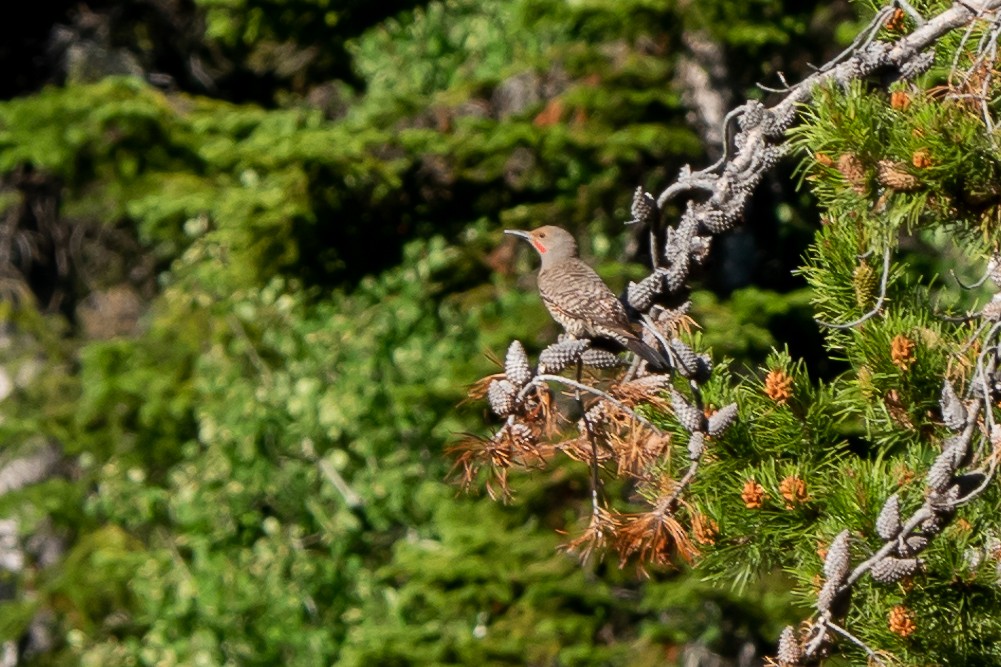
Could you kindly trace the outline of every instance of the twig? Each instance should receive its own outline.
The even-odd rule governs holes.
[[[832,621],[828,621],[826,625],[864,650],[872,660],[881,665],[887,664],[871,649],[863,642],[839,625]]]

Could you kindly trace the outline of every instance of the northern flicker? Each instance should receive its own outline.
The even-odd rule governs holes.
[[[669,364],[659,352],[642,341],[634,332],[623,305],[593,269],[579,259],[577,245],[572,235],[564,229],[554,226],[544,226],[531,231],[505,230],[505,233],[526,239],[538,253],[541,259],[541,266],[538,276],[538,287],[543,303],[554,319],[573,337],[609,340],[627,348],[648,362],[652,369],[666,370]]]

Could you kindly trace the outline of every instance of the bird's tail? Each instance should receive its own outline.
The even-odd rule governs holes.
[[[625,339],[625,344],[628,349],[646,361],[651,370],[660,371],[666,371],[670,369],[670,364],[666,358],[658,351],[635,336],[631,336]]]

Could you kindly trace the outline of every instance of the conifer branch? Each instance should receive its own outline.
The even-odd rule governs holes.
[[[859,318],[851,322],[842,324],[832,323],[817,319],[815,320],[819,325],[834,329],[839,329],[843,330],[852,328],[863,323],[880,312],[885,299],[888,281],[890,264],[890,250],[888,246],[884,251],[882,274],[877,301],[872,309]]]
[[[799,83],[790,86],[780,74],[786,98],[767,108],[758,101],[748,101],[729,112],[723,120],[724,156],[700,172],[684,166],[676,180],[656,196],[639,188],[634,192],[631,223],[647,225],[651,244],[652,270],[645,279],[628,285],[626,301],[640,316],[647,341],[661,349],[670,360],[670,377],[654,382],[646,396],[656,402],[658,393],[668,388],[675,419],[689,435],[689,466],[680,480],[657,498],[655,513],[671,513],[698,474],[705,447],[703,438],[720,434],[736,415],[736,405],[726,407],[726,423],[720,428],[702,412],[701,388],[711,375],[709,362],[679,342],[672,329],[685,312],[674,304],[687,302],[689,275],[710,255],[713,238],[734,228],[740,221],[754,189],[789,149],[786,133],[803,107],[821,87],[844,87],[877,74],[894,73],[898,79],[913,79],[932,65],[934,44],[947,33],[998,11],[1001,0],[955,3],[927,21],[905,2],[890,3],[879,11],[849,48]],[[950,391],[943,391],[942,414],[955,433],[927,473],[925,501],[902,521],[897,494],[888,498],[876,523],[882,543],[872,555],[851,569],[847,529],[831,547],[825,562],[826,582],[817,599],[817,615],[798,640],[790,628],[783,632],[781,664],[812,664],[829,654],[837,634],[862,647],[872,660],[880,661],[876,653],[839,624],[850,608],[852,589],[867,572],[876,582],[891,582],[919,571],[923,564],[918,556],[952,519],[958,507],[980,496],[995,478],[997,454],[975,435],[981,418],[993,432],[992,401],[997,399],[998,332],[1001,325],[1001,301],[995,301],[976,314],[986,323],[974,333],[983,346],[963,401],[952,401]],[[530,380],[511,390],[499,383],[490,402],[497,414],[508,419],[500,434],[518,423],[532,409],[523,405],[542,391],[537,385],[549,382],[575,388],[584,415],[583,428],[596,467],[598,437],[591,411],[585,411],[580,392],[588,393],[657,433],[662,431],[609,392],[554,374],[571,365],[565,359],[580,359],[586,343],[565,340],[544,351]],[[885,248],[877,304],[858,320],[845,324],[819,323],[834,329],[852,328],[874,317],[884,306],[889,278],[891,248]],[[876,40],[888,18],[909,15],[916,27],[908,34],[886,41]],[[978,47],[978,56],[970,72],[994,57],[1000,32],[995,15],[991,29]],[[600,543],[616,521],[601,514],[593,497],[592,544]],[[686,196],[685,210],[675,225],[664,225],[660,213],[669,201]],[[688,380],[692,399],[684,398],[670,383],[675,374]],[[976,457],[982,467],[964,472]],[[989,87],[980,88],[982,100]],[[637,553],[632,546],[622,552]]]
[[[833,558],[842,558],[845,565],[836,568],[841,574],[828,574],[828,580],[821,592],[821,601],[825,590],[830,589],[831,603],[819,602],[820,615],[810,628],[801,656],[807,662],[821,658],[830,650],[832,639],[828,629],[849,637],[834,621],[847,613],[853,585],[867,573],[880,583],[892,583],[916,572],[923,564],[918,556],[954,517],[957,508],[982,494],[994,476],[998,457],[996,451],[986,452],[987,469],[962,474],[958,471],[973,460],[972,440],[983,409],[990,434],[992,417],[991,405],[997,394],[987,384],[998,366],[1000,324],[995,324],[983,339],[983,349],[978,358],[975,375],[967,392],[967,401],[960,403],[946,379],[940,406],[948,427],[961,432],[946,441],[946,446],[929,470],[926,480],[928,488],[924,503],[904,522],[899,522],[897,494],[888,498],[877,522],[877,532],[886,540],[877,551],[847,574],[848,549],[832,544],[825,562],[826,573]]]

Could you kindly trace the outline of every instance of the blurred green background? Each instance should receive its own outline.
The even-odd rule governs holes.
[[[797,79],[838,51],[857,29],[855,9],[844,2],[794,3],[771,0],[479,0],[360,2],[353,0],[96,0],[42,3],[0,23],[0,361],[0,556],[0,639],[6,652],[31,665],[747,665],[768,651],[782,626],[803,617],[777,585],[721,592],[683,571],[639,573],[608,560],[584,566],[556,548],[588,512],[587,471],[574,464],[515,479],[513,504],[463,495],[449,482],[446,448],[466,432],[487,432],[492,420],[481,404],[459,402],[515,337],[535,353],[557,334],[532,288],[533,259],[499,230],[559,223],[579,235],[584,254],[617,289],[643,272],[644,234],[623,226],[636,185],[659,192],[685,164],[704,166],[720,155],[719,114],[747,98],[768,99],[755,83]],[[829,374],[801,280],[790,275],[817,225],[811,202],[794,188],[791,162],[773,173],[755,196],[743,227],[721,239],[692,299],[705,341],[740,372],[785,343],[820,379]]]

